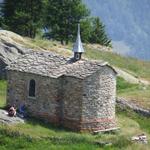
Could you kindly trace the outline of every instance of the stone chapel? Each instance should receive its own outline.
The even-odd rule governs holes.
[[[53,124],[61,125],[75,131],[79,131],[84,132],[84,131],[95,132],[103,131],[112,130],[116,128],[115,112],[116,90],[116,72],[110,65],[103,61],[99,61],[89,60],[82,59],[82,53],[85,52],[81,42],[80,33],[80,27],[78,27],[78,31],[76,43],[75,43],[73,48],[74,56],[73,58],[66,58],[60,55],[51,52],[45,51],[33,51],[21,56],[16,60],[9,66],[7,68],[8,87],[7,98],[7,104],[11,105],[15,104],[18,107],[23,104],[25,105],[29,113],[29,115]]]

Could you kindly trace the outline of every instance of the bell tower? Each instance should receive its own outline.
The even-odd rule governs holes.
[[[74,56],[74,60],[77,61],[81,59],[82,54],[84,51],[84,49],[81,41],[80,30],[80,24],[78,24],[78,28],[77,37],[76,41],[73,47]]]

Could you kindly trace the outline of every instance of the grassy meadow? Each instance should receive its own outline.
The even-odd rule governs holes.
[[[53,126],[33,119],[29,119],[25,124],[21,124],[9,126],[0,125],[0,149],[3,150],[9,150],[7,149],[14,150],[42,150],[40,149],[49,150],[59,150],[57,149],[64,150],[135,150],[133,149],[140,150],[149,150],[150,142],[146,145],[139,143],[135,143],[131,141],[131,137],[140,134],[145,133],[148,138],[150,138],[150,118],[145,118],[138,115],[129,110],[123,112],[117,109],[117,122],[120,129],[114,132],[101,133],[94,135],[86,133],[75,133],[60,127]],[[103,143],[108,143],[108,145],[104,145]]]

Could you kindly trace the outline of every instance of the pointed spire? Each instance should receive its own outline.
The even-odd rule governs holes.
[[[80,24],[78,24],[78,29],[77,38],[75,43],[73,47],[73,52],[77,52],[82,53],[84,52],[84,49],[81,41],[80,30]]]

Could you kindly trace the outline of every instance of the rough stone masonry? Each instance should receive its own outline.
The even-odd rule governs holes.
[[[110,130],[114,129],[116,127],[115,112],[116,88],[116,71],[110,66],[106,63],[102,61],[91,61],[82,59],[74,62],[70,59],[61,56],[57,54],[44,51],[34,51],[19,57],[19,58],[7,68],[8,82],[7,105],[11,105],[16,104],[18,107],[23,104],[26,106],[30,115],[54,124],[58,124],[71,129],[75,131],[87,131],[92,132]]]

